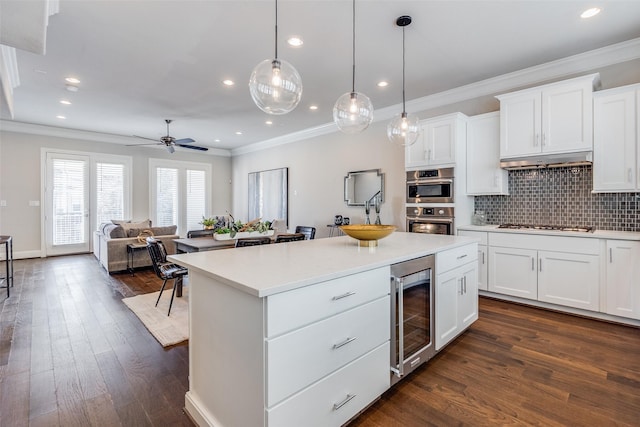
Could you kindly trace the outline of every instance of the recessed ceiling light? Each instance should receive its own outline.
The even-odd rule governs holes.
[[[318,106],[316,105],[310,105],[309,108],[311,110],[318,110]]]
[[[236,83],[235,82],[229,79],[225,79],[227,80],[223,80],[222,83],[227,86],[232,86]]]
[[[74,92],[78,92],[78,87],[70,84],[66,84],[68,85],[65,85],[67,91]]]
[[[288,44],[293,47],[298,47],[302,46],[304,42],[303,41],[300,37],[295,36],[290,38],[287,41]]]
[[[73,104],[69,101],[65,99],[59,100],[60,104],[66,105],[70,105]]]
[[[64,120],[65,118],[66,120],[66,117],[62,115],[57,115],[56,118]]]
[[[214,142],[218,143],[222,141],[219,139],[214,139]]]
[[[69,77],[65,78],[65,81],[69,83],[75,84],[79,84],[80,82],[80,80],[76,78],[72,77]]]
[[[235,134],[238,135],[242,135],[242,132],[240,131],[236,131]]]
[[[381,81],[377,83],[377,86],[380,87],[387,87],[389,83],[386,81]]]
[[[268,120],[264,122],[266,123],[264,124],[268,125],[272,125],[274,123],[270,120]]]
[[[580,16],[581,18],[585,19],[590,18],[600,13],[601,9],[596,7],[585,10]]]

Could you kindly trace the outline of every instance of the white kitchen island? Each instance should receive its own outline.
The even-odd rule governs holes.
[[[222,427],[247,426],[339,426],[365,408],[390,387],[390,264],[475,244],[474,238],[397,232],[379,241],[379,247],[359,247],[357,241],[347,236],[198,253],[171,255],[168,259],[189,268],[190,339],[189,344],[189,388],[185,400],[186,411],[198,425]]]

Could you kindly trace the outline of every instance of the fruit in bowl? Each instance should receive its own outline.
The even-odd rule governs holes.
[[[388,236],[397,229],[394,225],[354,224],[353,224],[351,225],[346,225],[340,226],[340,229],[349,236],[358,240],[360,246],[378,246],[378,240]]]

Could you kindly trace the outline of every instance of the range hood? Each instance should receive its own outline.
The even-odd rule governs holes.
[[[567,153],[560,153],[523,157],[518,158],[502,159],[500,163],[500,167],[507,170],[522,169],[547,168],[558,167],[565,167],[583,165],[588,165],[592,164],[592,151],[585,152]]]

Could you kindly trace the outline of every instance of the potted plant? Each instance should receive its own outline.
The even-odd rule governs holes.
[[[202,224],[204,229],[213,229],[217,222],[217,219],[215,218],[210,218],[212,217],[207,218],[203,216],[202,221],[198,223],[201,224]]]

